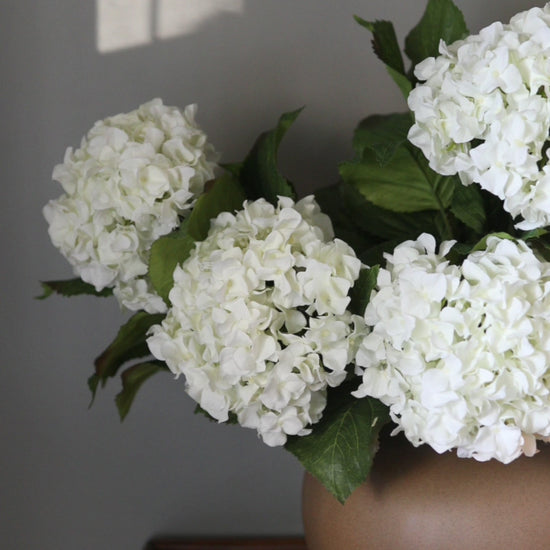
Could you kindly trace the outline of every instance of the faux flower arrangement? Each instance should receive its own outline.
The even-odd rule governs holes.
[[[420,22],[405,39],[405,52],[412,63],[407,71],[391,22],[356,20],[372,33],[374,49],[409,102],[410,113],[369,116],[358,125],[353,139],[355,158],[340,164],[340,182],[298,201],[292,184],[277,170],[277,147],[300,111],[283,114],[274,129],[262,133],[243,162],[219,165],[219,156],[195,121],[195,107],[166,107],[158,98],[133,111],[96,123],[76,150],[68,149],[63,163],[53,170],[65,193],[44,208],[51,239],[74,267],[75,280],[43,282],[44,294],[115,296],[122,308],[135,312],[96,361],[89,385],[93,393],[122,370],[122,389],[116,400],[123,419],[142,383],[161,370],[185,377],[185,390],[197,403],[197,411],[219,422],[234,422],[255,430],[267,445],[285,447],[342,502],[367,478],[376,451],[380,428],[390,423],[414,445],[428,444],[440,453],[455,449],[459,456],[506,462],[537,452],[537,441],[550,439],[550,239],[546,228],[550,223],[550,4],[518,14],[507,24],[496,23],[470,36],[461,13],[451,0],[430,0]]]

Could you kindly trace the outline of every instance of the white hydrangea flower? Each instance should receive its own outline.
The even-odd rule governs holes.
[[[174,273],[174,286],[170,293],[171,307],[162,325],[153,326],[148,342],[152,354],[165,362],[176,375],[185,374],[187,392],[203,409],[220,422],[226,421],[232,413],[243,426],[255,429],[269,446],[283,445],[288,435],[307,435],[311,430],[307,427],[319,420],[326,403],[326,388],[338,386],[346,377],[345,368],[353,359],[362,319],[347,312],[348,292],[359,275],[361,264],[349,246],[333,237],[330,221],[321,211],[311,196],[296,203],[288,198],[280,198],[276,208],[263,199],[244,204],[244,209],[235,214],[221,213],[212,223],[208,237],[197,244],[190,256]]]
[[[182,111],[175,107],[164,106],[160,99],[155,99],[128,113],[117,115],[95,123],[76,150],[67,149],[63,163],[55,167],[52,177],[62,185],[65,192],[61,197],[48,203],[43,209],[52,242],[70,262],[76,274],[99,291],[107,287],[112,288],[121,305],[131,310],[144,309],[150,313],[166,311],[164,301],[154,292],[146,275],[150,247],[155,240],[173,230],[192,207],[198,194],[202,192],[206,181],[213,178],[218,156],[195,121],[196,105],[190,105]]]
[[[373,330],[363,338],[357,353],[357,374],[362,375],[362,383],[354,395],[358,397],[373,396],[389,406],[392,419],[414,445],[427,443],[440,453],[456,447],[459,456],[473,457],[481,461],[495,458],[506,464],[522,454],[532,455],[536,450],[535,439],[546,439],[550,434],[550,263],[539,260],[523,241],[517,242],[492,236],[488,238],[486,249],[471,253],[460,266],[451,264],[445,257],[453,242],[444,242],[437,253],[434,237],[424,234],[416,241],[407,241],[397,247],[392,255],[386,255],[387,267],[380,271],[376,288],[365,311],[365,322]]]
[[[507,24],[495,23],[480,32],[448,46],[441,42],[439,57],[426,59],[416,67],[415,74],[423,84],[416,87],[409,96],[408,103],[415,116],[415,122],[409,133],[409,140],[421,149],[436,172],[446,175],[458,174],[465,185],[475,182],[504,201],[504,208],[515,217],[520,217],[517,227],[525,230],[550,225],[550,168],[547,151],[549,143],[550,115],[550,3],[543,8],[536,7],[518,14]]]

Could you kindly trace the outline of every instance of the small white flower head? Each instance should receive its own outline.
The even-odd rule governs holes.
[[[178,226],[181,218],[187,215],[207,181],[213,178],[218,156],[194,120],[196,105],[190,105],[182,111],[175,107],[164,106],[160,99],[155,99],[126,114],[120,114],[95,123],[76,150],[67,149],[63,163],[55,167],[52,177],[62,185],[65,193],[45,206],[44,215],[49,224],[49,234],[53,243],[72,265],[75,273],[98,290],[112,288],[121,305],[131,310],[144,309],[150,313],[166,311],[165,303],[153,290],[147,277],[149,251],[153,242]]]
[[[409,133],[409,140],[421,149],[436,172],[446,175],[458,174],[465,185],[475,182],[502,200],[505,209],[514,217],[519,217],[517,228],[528,230],[550,224],[550,168],[547,151],[549,143],[550,119],[550,3],[543,8],[536,7],[518,14],[507,24],[495,23],[476,34],[448,46],[441,42],[439,57],[426,59],[416,67],[415,74],[422,83],[411,92],[408,102],[416,120]]]
[[[333,239],[330,221],[319,209],[312,197],[307,197],[296,203],[287,198],[280,198],[276,207],[262,199],[244,204],[244,208],[235,214],[223,213],[213,220],[208,237],[197,244],[190,256],[174,273],[174,286],[169,295],[171,306],[164,321],[152,328],[148,344],[153,355],[166,363],[173,373],[185,375],[187,392],[203,409],[220,422],[226,421],[232,413],[243,426],[255,429],[269,446],[283,445],[288,435],[307,435],[310,431],[309,425],[319,420],[326,403],[326,388],[338,386],[346,377],[345,367],[352,362],[363,319],[346,311],[349,302],[348,293],[359,275],[361,264],[350,247],[341,240]]]
[[[358,397],[373,396],[389,406],[392,419],[415,446],[426,443],[440,453],[456,448],[459,456],[472,457],[482,461],[494,458],[506,464],[522,454],[532,455],[536,449],[535,439],[545,439],[550,433],[550,264],[539,260],[525,243],[489,236],[485,250],[472,252],[460,266],[451,264],[445,257],[453,242],[444,242],[437,253],[434,238],[423,234],[417,241],[405,241],[388,256],[386,268],[380,271],[376,288],[365,311],[365,321],[371,332],[362,340],[357,353],[357,373],[362,375],[362,383],[354,394]]]

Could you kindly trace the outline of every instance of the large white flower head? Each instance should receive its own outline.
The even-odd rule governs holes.
[[[190,256],[174,273],[174,286],[169,295],[171,307],[162,325],[154,325],[147,343],[154,356],[166,362],[173,373],[185,375],[187,392],[203,409],[220,422],[226,421],[232,413],[244,427],[255,428],[269,446],[283,445],[288,435],[305,435],[311,431],[307,426],[319,421],[326,402],[326,387],[340,385],[346,377],[345,367],[353,360],[356,331],[360,330],[362,319],[347,312],[348,292],[359,275],[361,264],[350,247],[341,240],[333,239],[331,223],[311,197],[307,197],[296,203],[288,198],[280,198],[276,207],[263,199],[245,203],[243,209],[235,214],[223,213],[213,220],[208,237],[197,244]]]
[[[144,309],[152,313],[167,310],[163,300],[153,291],[146,275],[150,247],[157,238],[172,231],[189,211],[208,180],[213,178],[218,156],[195,121],[196,105],[191,105],[182,110],[164,105],[160,99],[155,99],[126,114],[120,114],[95,123],[76,150],[67,149],[63,163],[55,167],[52,177],[62,185],[65,193],[45,206],[44,211],[52,241],[72,265],[75,273],[98,290],[112,288],[121,305],[132,310]]]
[[[379,272],[376,289],[365,311],[366,324],[373,329],[363,340],[357,353],[358,374],[362,374],[362,382],[355,395],[376,397],[389,406],[392,419],[415,446],[426,442],[440,453],[456,447],[459,456],[475,458],[482,461],[495,458],[506,464],[522,454],[532,455],[536,450],[536,440],[550,436],[550,264],[539,260],[524,242],[518,242],[493,236],[488,238],[486,249],[471,253],[460,266],[451,264],[445,257],[453,242],[444,242],[437,253],[433,237],[424,234],[416,241],[401,243],[387,259],[387,266]]]
[[[426,81],[411,92],[408,102],[416,120],[409,133],[409,140],[421,149],[436,172],[447,175],[458,174],[465,185],[475,182],[504,201],[504,208],[515,217],[519,216],[518,227],[525,230],[550,225],[550,168],[548,159],[550,116],[550,3],[543,8],[536,7],[518,14],[507,24],[495,23],[476,34],[448,46],[441,42],[439,57],[426,59],[416,67],[415,74],[420,81]]]

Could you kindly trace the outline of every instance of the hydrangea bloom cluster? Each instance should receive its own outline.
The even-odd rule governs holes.
[[[434,170],[445,175],[458,174],[465,185],[475,182],[504,201],[504,208],[515,217],[519,216],[518,227],[525,230],[550,225],[550,169],[547,152],[549,143],[550,117],[550,3],[543,8],[534,8],[514,16],[508,24],[495,23],[480,32],[448,46],[441,42],[439,57],[426,59],[416,67],[415,76],[425,83],[412,90],[408,102],[416,121],[409,133],[409,139],[424,152]]]
[[[121,305],[131,310],[144,309],[150,313],[166,311],[164,301],[153,291],[146,275],[150,247],[157,238],[172,231],[191,208],[197,195],[203,191],[205,182],[214,177],[217,155],[194,120],[196,105],[190,105],[182,111],[175,107],[164,106],[160,99],[155,99],[128,113],[117,115],[96,123],[83,139],[79,149],[67,149],[63,163],[55,167],[52,177],[62,185],[65,192],[61,197],[48,203],[44,209],[52,242],[70,262],[76,274],[99,290],[112,287]]]
[[[495,458],[506,464],[522,454],[532,455],[536,450],[536,439],[545,439],[550,432],[550,263],[539,261],[526,244],[490,236],[485,250],[472,252],[460,266],[449,264],[445,256],[454,243],[445,241],[436,253],[434,237],[424,234],[416,241],[407,241],[396,247],[392,255],[387,255],[387,267],[380,271],[375,292],[365,311],[366,324],[373,329],[363,340],[357,353],[358,370],[363,376],[356,397],[375,396],[389,406],[392,418],[415,446],[426,442],[440,453],[456,447],[460,457],[473,457],[481,461]]]
[[[171,308],[162,324],[153,327],[147,342],[153,355],[166,362],[173,373],[185,375],[187,392],[210,415],[222,423],[234,414],[240,424],[258,431],[265,443],[271,446],[283,445],[288,435],[306,435],[310,431],[307,426],[318,421],[325,406],[327,386],[337,387],[346,377],[345,367],[353,360],[354,344],[362,319],[346,311],[349,301],[348,292],[359,275],[361,264],[350,247],[341,240],[333,239],[331,222],[319,209],[311,196],[295,203],[290,198],[280,198],[276,207],[262,199],[244,204],[244,209],[235,214],[223,213],[213,220],[208,237],[197,244],[190,256],[174,273],[174,286],[169,295]]]

